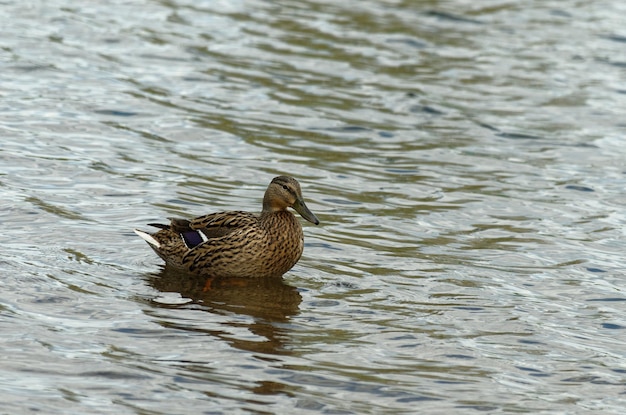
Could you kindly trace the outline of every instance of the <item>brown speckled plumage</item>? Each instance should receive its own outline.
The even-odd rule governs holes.
[[[293,267],[302,255],[304,243],[302,228],[298,219],[286,209],[291,206],[307,220],[317,225],[319,221],[304,204],[299,183],[292,177],[280,176],[273,179],[265,193],[262,212],[258,214],[241,211],[220,212],[201,216],[191,220],[179,219],[171,219],[170,225],[150,224],[162,229],[153,234],[138,230],[134,230],[170,265],[184,269],[192,273],[209,277],[263,277],[280,276]]]

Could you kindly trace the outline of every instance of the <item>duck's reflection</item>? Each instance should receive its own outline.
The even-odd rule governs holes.
[[[228,320],[233,328],[241,328],[244,324],[253,334],[263,337],[263,341],[244,340],[225,331],[206,330],[207,334],[219,337],[240,349],[264,353],[285,354],[284,343],[288,336],[285,332],[286,326],[281,324],[299,312],[298,308],[302,298],[296,288],[285,284],[282,278],[265,278],[253,279],[249,278],[215,279],[193,276],[165,266],[160,273],[148,275],[148,281],[151,286],[164,293],[177,293],[197,304],[201,305],[204,311],[224,315],[249,315],[253,320],[247,324],[239,318]],[[167,325],[182,329],[197,331],[198,327],[184,327],[179,323],[171,322]],[[155,303],[166,308],[172,308],[171,305]]]

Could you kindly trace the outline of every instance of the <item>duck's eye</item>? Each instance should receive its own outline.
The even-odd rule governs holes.
[[[282,185],[283,189],[287,191],[289,191],[291,190],[287,187],[289,186],[283,185]]]

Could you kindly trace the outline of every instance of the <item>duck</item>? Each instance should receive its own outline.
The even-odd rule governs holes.
[[[259,214],[243,211],[227,211],[208,214],[191,219],[169,218],[170,224],[152,223],[147,225],[160,229],[154,234],[134,228],[135,233],[145,241],[168,266],[182,270],[194,275],[213,278],[264,278],[281,276],[291,269],[301,257],[304,247],[304,235],[300,222],[288,208],[292,208],[306,220],[318,226],[319,220],[309,209],[304,201],[299,183],[295,178],[288,176],[279,176],[272,179],[265,192],[262,205],[262,210]]]

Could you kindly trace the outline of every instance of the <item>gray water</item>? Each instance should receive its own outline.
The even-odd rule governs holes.
[[[622,413],[626,402],[626,296],[624,289],[626,238],[626,4],[621,0],[577,1],[191,1],[73,2],[57,1],[5,2],[0,7],[0,189],[2,196],[0,246],[0,413],[5,414],[271,414]],[[245,285],[204,288],[203,282],[164,270],[159,259],[131,230],[171,216],[188,217],[228,209],[258,211],[265,186],[279,173],[299,178],[307,204],[322,222],[316,227],[303,221],[306,248],[302,260],[279,281],[255,281]]]

